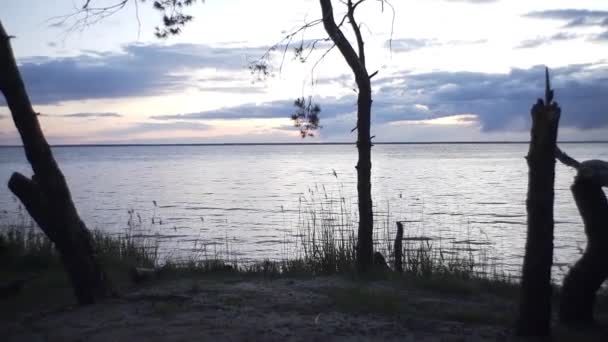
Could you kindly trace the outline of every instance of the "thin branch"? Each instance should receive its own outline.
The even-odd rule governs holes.
[[[350,24],[355,34],[357,44],[358,48],[358,53],[359,59],[363,67],[365,67],[365,58],[364,43],[360,29],[360,27],[357,23],[355,19],[354,12],[357,6],[366,0],[360,0],[353,5],[352,0],[348,0],[348,12],[347,12]]]
[[[565,165],[574,168],[578,170],[580,168],[581,164],[581,163],[568,155],[564,152],[558,147],[556,147],[556,151],[555,152],[557,161],[558,160]]]

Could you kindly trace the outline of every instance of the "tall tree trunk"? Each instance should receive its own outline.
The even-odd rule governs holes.
[[[99,265],[90,233],[76,211],[67,183],[53,156],[39,124],[37,114],[33,109],[14,57],[9,38],[0,22],[0,91],[4,94],[13,119],[22,140],[26,156],[33,169],[34,174],[31,180],[19,173],[13,173],[8,185],[11,191],[18,197],[32,217],[44,232],[54,243],[59,252],[74,289],[79,304],[90,304],[111,294],[111,287],[103,270]]]
[[[366,271],[373,261],[373,215],[371,191],[371,147],[372,147],[370,134],[371,98],[371,88],[363,89],[360,86],[358,100],[358,136],[357,147],[358,151],[357,178],[359,219],[357,250],[357,254],[358,268],[362,271]]]
[[[587,246],[582,256],[570,270],[564,279],[561,295],[559,317],[561,322],[568,325],[594,325],[593,310],[597,291],[608,276],[608,201],[601,186],[608,186],[608,163],[597,160],[591,160],[580,163],[558,149],[557,157],[561,162],[579,170],[571,189],[580,214],[584,223],[587,240]]]
[[[527,161],[529,168],[527,203],[528,222],[526,247],[522,273],[520,305],[520,311],[517,326],[517,334],[524,336],[549,336],[551,323],[551,273],[553,249],[554,219],[553,215],[554,197],[555,163],[555,156],[558,127],[561,111],[557,103],[552,103],[553,92],[550,88],[548,70],[546,70],[546,94],[545,101],[539,99],[531,110],[532,120],[531,139]]]
[[[347,0],[347,16],[356,38],[358,54],[335,22],[331,0],[320,0],[324,27],[327,33],[339,50],[354,74],[358,89],[357,128],[358,134],[357,145],[358,152],[357,177],[359,221],[357,247],[357,267],[360,272],[367,272],[373,266],[373,209],[371,193],[371,150],[372,144],[370,135],[372,98],[370,76],[366,68],[364,44],[359,27],[355,20],[354,14],[356,6],[362,3],[362,0],[353,4],[352,0]]]

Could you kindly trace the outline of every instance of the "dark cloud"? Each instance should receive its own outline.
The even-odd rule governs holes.
[[[549,44],[560,41],[567,41],[576,39],[581,36],[573,33],[561,32],[548,37],[536,37],[538,38],[523,41],[520,45],[515,47],[520,49],[531,48],[539,47],[540,46]]]
[[[46,115],[44,116],[51,117],[76,118],[119,118],[124,116],[116,113],[73,113],[73,114],[51,115]]]
[[[246,104],[235,107],[229,107],[216,110],[195,113],[168,115],[162,115],[150,116],[151,119],[164,121],[169,120],[182,120],[186,121],[209,120],[215,120],[219,119],[224,120],[257,119],[282,118],[289,118],[294,111],[294,100],[282,100],[260,104]],[[323,117],[332,117],[347,112],[356,110],[355,104],[356,100],[352,98],[332,99],[324,98],[313,100],[321,104]],[[327,108],[322,105],[325,103],[330,104]]]
[[[190,87],[195,87],[200,84],[192,77],[192,71],[204,68],[218,69],[218,73],[231,73],[232,79],[242,79],[249,76],[246,70],[250,59],[263,55],[265,48],[234,47],[210,47],[205,45],[183,44],[168,46],[156,44],[147,45],[133,44],[126,46],[122,53],[109,53],[85,52],[80,56],[59,58],[41,57],[25,59],[19,66],[34,104],[49,104],[72,100],[76,100],[155,95],[181,90]],[[238,91],[246,91],[250,88],[241,87]]]
[[[380,88],[374,95],[373,114],[372,120],[374,127],[399,121],[424,122],[433,119],[462,114],[474,114],[477,119],[477,125],[485,132],[522,132],[530,127],[529,112],[536,99],[544,95],[544,67],[537,66],[529,69],[513,69],[507,74],[470,72],[436,72],[417,74],[405,72],[392,76],[378,79],[375,84]],[[563,128],[587,129],[608,127],[608,96],[608,68],[602,64],[584,64],[553,69],[551,73],[557,99],[563,110],[561,124]],[[155,120],[185,122],[215,119],[274,118],[288,118],[293,110],[292,101],[277,101],[263,104],[248,104],[236,107],[198,113],[154,116]],[[348,133],[355,124],[356,99],[353,95],[341,98],[318,98],[314,100],[322,107],[321,118],[324,136]],[[467,124],[471,124],[472,117],[467,117]]]
[[[540,19],[545,19],[565,21],[565,27],[573,28],[573,27],[596,26],[604,26],[608,27],[608,11],[591,10],[581,9],[557,9],[555,10],[548,10],[531,12],[524,15],[526,17]]]
[[[493,74],[469,72],[438,72],[423,74],[404,74],[382,80],[387,85],[382,86],[374,104],[377,115],[383,115],[384,99],[399,99],[403,105],[423,104],[429,108],[430,118],[468,113],[478,115],[480,126],[486,131],[518,129],[527,129],[530,106],[543,94],[544,84],[544,67],[539,66],[528,69],[514,69],[507,74]],[[608,91],[608,68],[598,65],[585,64],[552,69],[553,86],[556,90],[556,97],[563,109],[562,126],[583,129],[597,128],[608,126],[608,99],[605,95]],[[407,119],[413,115],[409,113],[402,118]],[[396,80],[404,83],[395,85]]]

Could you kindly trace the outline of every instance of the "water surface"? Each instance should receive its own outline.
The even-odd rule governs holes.
[[[132,208],[136,213],[131,217],[158,236],[163,250],[172,254],[187,253],[204,245],[210,253],[229,250],[231,256],[242,259],[287,258],[300,232],[298,226],[313,200],[318,209],[325,201],[345,199],[339,206],[353,212],[356,207],[356,148],[350,145],[290,146],[156,146],[54,147],[53,151],[70,185],[77,208],[89,227],[112,232],[124,232]],[[467,241],[489,242],[500,263],[511,270],[519,270],[525,242],[526,226],[525,198],[527,185],[526,144],[434,144],[430,145],[378,145],[373,148],[372,191],[379,230],[389,228],[394,235],[394,221],[406,221],[406,234],[430,236],[449,246]],[[569,190],[575,171],[559,165],[557,171],[555,217],[556,221],[555,260],[558,265],[572,263],[585,243],[582,223]],[[0,148],[0,181],[5,185],[13,171],[31,174],[21,148]],[[608,159],[608,144],[565,144],[562,148],[577,159]],[[18,203],[4,185],[0,189],[0,208],[4,208],[0,220],[16,221],[19,214]]]

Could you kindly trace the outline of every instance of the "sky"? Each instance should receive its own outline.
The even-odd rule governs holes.
[[[286,50],[283,37],[305,24],[321,18],[318,0],[206,0],[186,9],[194,18],[179,36],[157,40],[153,30],[161,21],[161,14],[152,8],[152,3],[130,0],[125,8],[111,16],[85,27],[75,27],[73,18],[63,21],[64,16],[74,13],[86,0],[0,0],[0,19],[9,34],[27,88],[47,138],[53,144],[323,142],[351,142],[356,140],[356,88],[353,75],[336,48],[325,54],[332,42],[320,40],[304,64],[293,55],[294,47],[327,37],[320,24],[296,35]],[[562,108],[560,140],[607,140],[608,128],[608,1],[598,0],[391,0],[394,11],[375,0],[368,0],[356,10],[364,38],[369,73],[379,71],[373,79],[372,133],[376,142],[475,141],[524,141],[529,139],[530,108],[544,92],[544,66],[550,67],[556,99]],[[290,119],[295,98],[309,97],[321,106],[321,129],[314,138],[302,139]],[[0,145],[20,143],[4,99],[0,97]],[[264,77],[251,73],[248,66],[268,53],[271,75]],[[333,1],[338,21],[345,10],[340,1]],[[97,6],[112,4],[118,0],[91,0]],[[344,31],[348,38],[354,38],[347,25]]]

